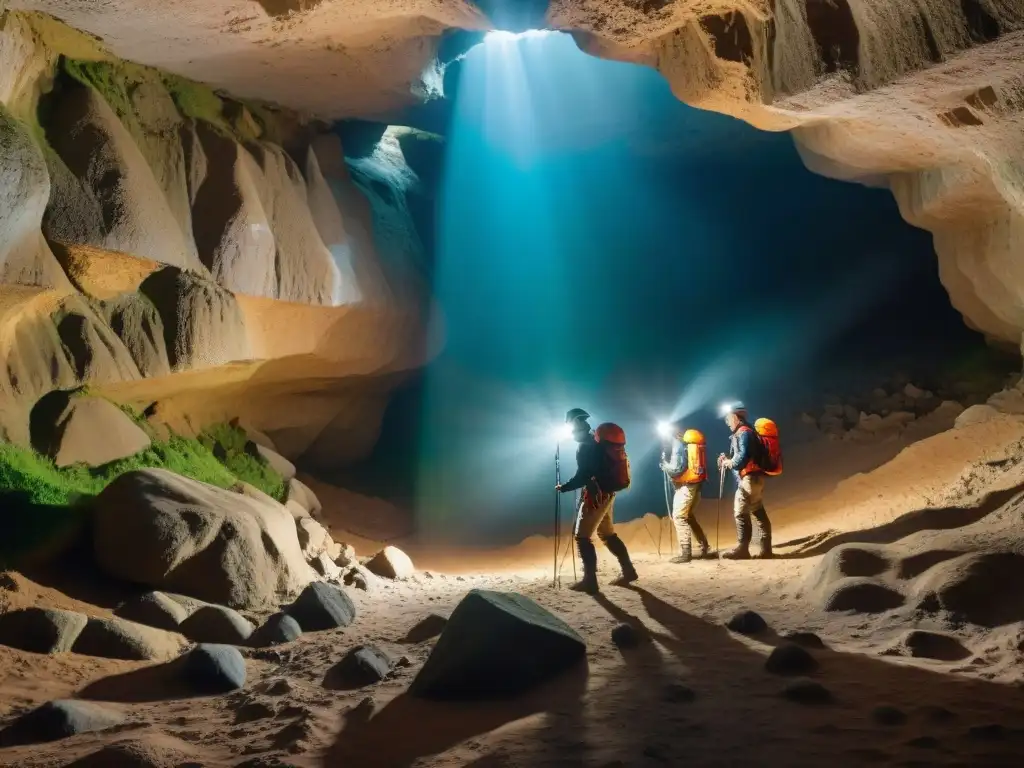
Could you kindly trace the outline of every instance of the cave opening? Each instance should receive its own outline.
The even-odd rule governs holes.
[[[627,430],[635,486],[615,506],[619,521],[663,510],[655,422],[662,417],[685,417],[709,436],[712,455],[725,448],[727,436],[713,409],[721,399],[742,398],[757,414],[770,414],[782,423],[824,394],[862,389],[898,371],[924,383],[960,366],[1007,365],[951,306],[940,280],[930,234],[904,223],[890,192],[818,177],[805,168],[788,134],[762,132],[729,117],[688,107],[675,98],[663,78],[652,69],[589,57],[565,33],[494,31],[460,57],[458,78],[445,81],[451,110],[435,227],[433,289],[445,315],[445,351],[392,400],[374,455],[336,478],[346,487],[391,499],[414,510],[418,535],[433,541],[500,544],[549,530],[553,479],[551,428],[569,408],[582,405],[599,421],[614,420]]]

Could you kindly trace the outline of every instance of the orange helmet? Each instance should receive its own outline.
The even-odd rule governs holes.
[[[757,434],[767,437],[778,437],[779,434],[777,426],[775,422],[766,418],[760,418],[755,421],[754,427]]]
[[[620,445],[625,445],[626,441],[624,431],[618,425],[609,422],[600,424],[595,430],[595,437],[598,442],[605,442]]]
[[[693,429],[687,429],[682,436],[682,441],[687,444],[705,444],[705,437],[699,430]]]

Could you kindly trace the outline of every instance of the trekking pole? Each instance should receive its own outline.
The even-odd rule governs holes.
[[[558,588],[558,563],[560,536],[560,503],[561,493],[557,488],[560,484],[560,443],[556,443],[555,462],[556,490],[555,495],[554,547],[553,588]]]
[[[724,468],[720,466],[719,469],[720,474],[719,493],[716,516],[716,547],[718,564],[721,565],[721,561],[722,557],[720,543],[720,523],[722,500],[724,493],[724,487],[725,475]]]
[[[573,574],[574,582],[577,582],[576,557],[575,547],[572,546],[576,533],[575,521],[575,517],[574,517],[572,535],[569,540],[569,548],[571,549],[573,566]],[[579,491],[574,495],[575,503],[573,515],[579,514]]]

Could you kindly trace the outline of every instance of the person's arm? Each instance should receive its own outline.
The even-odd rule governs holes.
[[[736,436],[736,450],[725,465],[730,469],[736,470],[743,467],[749,462],[751,454],[750,443],[753,433],[751,429],[742,429]]]
[[[685,471],[687,462],[685,447],[679,440],[674,440],[672,451],[669,461],[662,463],[662,469],[671,477],[677,477]]]
[[[585,444],[581,444],[577,450],[576,458],[577,462],[577,468],[573,477],[566,482],[559,486],[560,492],[569,492],[577,490],[585,486],[590,481],[593,474],[593,470],[591,466],[589,446]]]

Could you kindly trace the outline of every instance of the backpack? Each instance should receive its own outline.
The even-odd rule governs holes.
[[[780,476],[783,471],[783,459],[778,429],[774,421],[762,417],[755,422],[754,429],[760,444],[760,455],[757,462],[767,476]]]
[[[629,488],[631,483],[630,463],[625,448],[626,441],[624,431],[619,426],[612,423],[603,423],[595,429],[595,438],[600,451],[600,470],[596,476],[598,485],[603,492],[610,493],[618,492]]]

